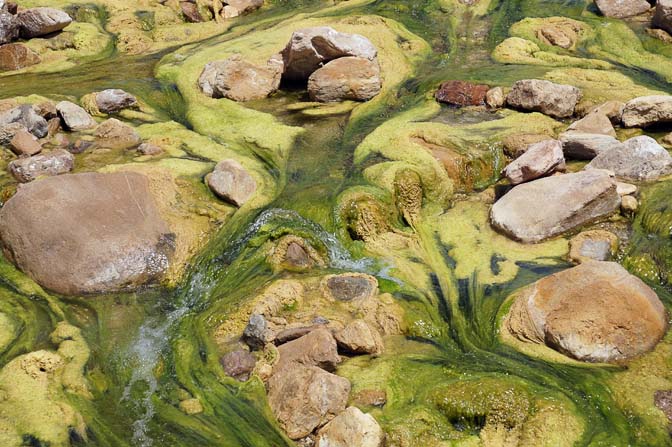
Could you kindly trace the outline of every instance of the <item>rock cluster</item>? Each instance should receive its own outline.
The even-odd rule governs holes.
[[[208,3],[207,6],[194,0],[184,0],[179,2],[179,10],[183,16],[185,21],[193,23],[204,22],[212,20],[216,21],[233,18],[255,11],[263,6],[263,0],[216,0]]]

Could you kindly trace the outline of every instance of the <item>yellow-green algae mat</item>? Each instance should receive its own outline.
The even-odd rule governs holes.
[[[20,6],[56,6],[78,11],[78,23],[69,30],[73,48],[51,51],[41,39],[30,44],[45,62],[21,73],[0,76],[0,95],[34,103],[42,99],[29,95],[74,99],[103,88],[122,87],[141,98],[142,112],[121,115],[147,140],[161,143],[166,153],[156,158],[114,153],[77,156],[78,171],[133,169],[146,173],[158,186],[171,224],[185,235],[203,235],[179,253],[182,263],[162,285],[133,293],[83,297],[61,297],[44,290],[4,260],[0,267],[0,446],[291,446],[266,405],[264,384],[256,377],[243,384],[223,375],[214,333],[219,321],[237,316],[236,309],[277,278],[299,279],[354,269],[377,275],[381,291],[392,295],[405,311],[407,334],[387,338],[382,356],[347,359],[336,372],[352,381],[353,394],[366,389],[386,390],[388,403],[381,408],[361,407],[377,419],[387,434],[387,446],[654,446],[671,444],[665,415],[653,405],[654,391],[672,389],[672,341],[668,335],[654,351],[625,365],[581,364],[545,348],[523,346],[498,330],[514,291],[550,273],[566,268],[567,240],[560,238],[532,246],[520,245],[491,230],[487,215],[498,173],[504,162],[501,139],[516,132],[556,135],[567,125],[542,115],[500,111],[483,120],[482,112],[466,111],[460,118],[434,102],[431,94],[441,80],[464,79],[507,87],[517,79],[534,77],[573,84],[584,90],[583,109],[606,100],[670,91],[672,48],[646,35],[640,23],[600,18],[588,1],[496,0],[345,1],[273,0],[253,14],[224,24],[185,24],[173,27],[153,2],[93,0],[23,1]],[[384,79],[383,93],[368,103],[332,105],[311,104],[293,90],[248,105],[207,98],[198,91],[197,78],[205,63],[239,53],[252,62],[262,62],[282,48],[294,29],[319,25],[365,35],[377,46]],[[643,187],[641,212],[630,223],[634,233],[620,254],[623,265],[653,286],[669,309],[672,262],[670,181]],[[223,158],[236,158],[252,173],[260,187],[254,198],[239,210],[219,202],[203,185],[203,176]],[[268,264],[267,252],[276,240],[287,234],[301,236],[330,262],[307,273],[279,271]],[[537,29],[549,25],[571,27],[576,39],[564,50],[539,39]],[[431,152],[445,151],[466,169],[468,176],[448,172]],[[190,416],[179,409],[181,400],[198,398],[204,411]],[[9,176],[2,175],[3,201],[15,186]],[[470,30],[486,30],[485,38]]]

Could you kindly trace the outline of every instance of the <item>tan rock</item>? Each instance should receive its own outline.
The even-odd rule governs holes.
[[[512,107],[528,111],[537,111],[556,118],[566,118],[572,116],[576,106],[581,97],[581,91],[577,88],[572,86],[559,84],[544,80],[532,79],[516,81],[507,97],[507,104]]]
[[[521,134],[511,134],[506,136],[502,139],[503,149],[505,154],[514,159],[520,156],[534,144],[546,140],[552,139],[551,135],[541,134],[519,133]]]
[[[281,345],[277,348],[281,358],[274,369],[280,370],[287,367],[288,363],[300,363],[306,366],[317,366],[323,369],[331,371],[335,370],[337,364],[341,363],[341,359],[338,354],[336,341],[329,330],[321,327],[314,330],[299,338]]]
[[[500,87],[494,87],[487,91],[485,99],[487,106],[494,109],[503,107],[505,103],[505,97],[503,89]]]
[[[633,213],[637,211],[639,204],[637,200],[634,196],[628,195],[622,197],[621,208],[624,212],[628,212]]]
[[[380,68],[376,60],[372,61],[366,58],[350,57],[344,57],[332,61],[312,73],[308,80],[308,92],[312,100],[322,102],[331,102],[349,100],[366,101],[376,96],[382,88],[382,82],[380,76]]]
[[[20,43],[11,43],[0,46],[0,71],[10,71],[19,70],[42,62],[40,56],[31,49]]]
[[[115,149],[129,149],[138,147],[142,141],[139,135],[132,127],[114,118],[111,118],[98,125],[95,132],[96,139],[96,143],[99,147]]]
[[[69,101],[61,101],[56,106],[60,116],[67,128],[73,131],[80,131],[90,129],[98,125],[88,112],[81,107]]]
[[[664,95],[655,95],[651,96],[639,97],[627,102],[624,108],[622,116],[622,122],[625,127],[647,127],[651,125],[658,124],[672,123],[672,96]]]
[[[557,171],[564,171],[566,166],[564,157],[562,144],[557,140],[546,140],[533,145],[522,155],[507,166],[501,173],[514,185],[530,181]]]
[[[582,232],[575,236],[570,241],[570,249],[569,258],[571,262],[579,263],[596,260],[599,261],[609,261],[615,253],[618,248],[618,237],[614,234],[608,231],[602,230],[591,230]]]
[[[206,176],[206,181],[211,190],[219,197],[239,207],[243,205],[256,192],[257,186],[256,182],[243,166],[235,160],[231,159],[227,159],[218,163],[212,173]]]
[[[605,115],[609,118],[612,124],[621,124],[623,111],[625,107],[625,103],[619,101],[611,100],[594,107],[588,113],[596,113],[600,114]]]
[[[363,320],[359,319],[350,323],[343,329],[335,334],[335,338],[338,344],[346,353],[361,354],[371,354],[378,355],[382,353],[384,346],[380,333]]]
[[[631,195],[636,193],[638,189],[636,185],[630,184],[629,183],[617,182],[617,193],[621,196]]]
[[[609,17],[622,19],[645,13],[652,7],[646,0],[595,0],[595,2],[600,11],[604,16]]]
[[[382,447],[384,440],[384,433],[375,419],[369,414],[364,413],[356,407],[348,407],[345,411],[337,416],[320,430],[318,434],[316,447]]]
[[[38,153],[42,150],[42,146],[35,136],[25,130],[21,129],[15,133],[10,143],[10,146],[13,152],[18,155],[26,155],[30,156]]]
[[[578,160],[591,160],[603,153],[617,147],[620,143],[617,139],[609,135],[588,133],[573,131],[569,131],[560,135],[560,139],[564,153],[567,158]]]
[[[616,133],[611,121],[607,115],[602,113],[593,111],[589,113],[581,119],[573,123],[569,126],[568,131],[572,131],[593,134],[601,134],[616,137]]]
[[[275,65],[259,66],[244,61],[240,55],[236,54],[223,61],[209,63],[204,69],[199,80],[203,92],[215,98],[225,98],[237,101],[247,101],[265,98],[276,92],[280,85],[281,73]]]
[[[72,18],[68,14],[61,10],[55,8],[45,7],[39,7],[37,8],[32,8],[21,11],[17,14],[17,19],[19,20],[21,29],[20,32],[22,38],[29,39],[50,34],[61,30],[66,27],[72,22]]]

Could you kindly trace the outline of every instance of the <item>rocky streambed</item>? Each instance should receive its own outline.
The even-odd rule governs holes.
[[[672,261],[672,36],[672,5],[669,1],[547,0],[236,1],[0,0],[0,446],[276,446],[331,447],[672,445],[672,340],[669,335]]]

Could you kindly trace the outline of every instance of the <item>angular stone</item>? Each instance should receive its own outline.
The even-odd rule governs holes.
[[[27,39],[47,35],[61,30],[68,26],[73,20],[68,14],[61,10],[48,7],[39,7],[25,10],[18,13],[17,18],[19,20],[21,29],[21,37]]]
[[[620,101],[611,100],[594,107],[595,108],[590,109],[589,113],[596,113],[606,115],[610,120],[612,124],[620,124],[622,120],[622,116],[625,105],[626,104]]]
[[[200,13],[198,7],[197,3],[192,3],[185,1],[180,2],[180,8],[182,13],[187,21],[193,23],[197,23],[205,21]]]
[[[537,178],[551,174],[556,171],[565,171],[565,162],[562,144],[556,140],[546,140],[533,145],[522,155],[506,167],[501,173],[514,185],[533,180]]]
[[[67,151],[62,149],[58,149],[47,153],[24,158],[20,158],[9,163],[8,168],[16,180],[22,183],[30,182],[42,176],[54,176],[67,173],[73,170],[75,161],[73,155]]]
[[[225,372],[228,376],[232,377],[241,382],[247,381],[255,367],[256,363],[256,357],[251,353],[244,350],[236,350],[225,355],[221,358],[220,362]]]
[[[570,240],[570,248],[569,259],[574,262],[579,263],[595,260],[600,261],[610,261],[618,247],[618,239],[616,235],[608,231],[602,230],[591,230],[582,232]]]
[[[638,97],[626,103],[622,116],[622,122],[625,127],[645,127],[656,124],[661,124],[672,123],[672,96],[662,95],[654,95],[652,96]]]
[[[384,433],[376,420],[369,414],[364,413],[356,407],[348,407],[348,408],[319,430],[316,447],[382,447],[385,438]]]
[[[0,7],[0,45],[2,45],[13,42],[14,40],[18,39],[19,35],[19,30],[20,26],[18,21],[15,16],[6,12],[3,12]]]
[[[600,154],[616,147],[621,143],[618,140],[610,136],[602,134],[595,134],[576,132],[566,132],[560,135],[560,139],[564,153],[567,158],[579,160],[591,160]]]
[[[528,111],[537,111],[556,118],[565,118],[571,116],[574,112],[576,105],[581,97],[581,91],[577,88],[572,86],[553,83],[549,81],[534,79],[516,81],[507,97],[507,102],[509,106]]]
[[[604,169],[614,172],[617,177],[628,180],[639,181],[651,181],[672,173],[672,156],[650,136],[639,136],[628,140],[598,155],[584,169]]]
[[[574,43],[574,39],[560,26],[548,25],[538,31],[538,36],[550,44],[556,46],[566,49],[568,49],[572,47]]]
[[[272,66],[261,67],[244,61],[240,55],[234,55],[225,60],[207,64],[200,78],[201,89],[207,94],[212,91],[211,96],[217,98],[225,98],[237,101],[247,101],[265,98],[276,92],[280,84],[281,73],[276,67]]]
[[[338,58],[351,56],[365,58],[373,61],[376,57],[377,50],[369,40],[362,35],[341,33],[329,27],[316,27],[298,30],[293,33],[290,40],[282,52],[285,70],[283,77],[290,80],[307,80],[312,73],[325,63]]]
[[[149,190],[149,182],[145,176],[130,171],[106,174],[96,173],[68,174],[50,177],[23,185],[0,211],[0,237],[3,243],[5,255],[25,273],[41,285],[58,293],[69,295],[126,290],[156,278],[166,270],[173,247],[174,236],[159,215]]]
[[[138,147],[142,141],[137,132],[130,126],[114,118],[110,118],[102,123],[97,127],[95,132],[96,140],[96,144],[100,147],[115,149],[128,149]]]
[[[0,128],[13,124],[17,124],[21,126],[22,129],[26,130],[38,138],[45,138],[48,134],[48,125],[47,121],[36,113],[32,106],[25,104],[14,108],[0,115]]]
[[[69,101],[61,101],[56,106],[59,114],[67,128],[73,131],[78,131],[90,129],[98,125],[88,112],[81,107]]]
[[[610,136],[616,138],[616,133],[611,121],[607,115],[599,112],[590,112],[583,118],[571,124],[566,130],[591,134],[601,134]]]
[[[268,328],[268,324],[263,315],[257,314],[250,315],[249,321],[243,332],[242,339],[251,349],[256,350],[262,349],[268,343],[272,342],[276,335]]]
[[[491,87],[486,85],[473,83],[467,81],[454,80],[443,82],[435,94],[435,99],[440,102],[459,107],[468,106],[476,106],[485,105],[486,96]]]
[[[646,0],[594,0],[597,6],[602,14],[607,17],[622,19],[645,13],[652,7]]]
[[[502,108],[505,104],[506,100],[503,89],[500,87],[495,87],[491,89],[486,93],[485,101],[488,107],[495,109],[496,108]]]
[[[337,343],[330,331],[324,327],[320,327],[299,338],[281,345],[278,348],[280,358],[278,363],[275,368],[280,369],[284,368],[289,363],[300,363],[307,366],[317,366],[326,370],[333,371],[341,361],[337,351]]]
[[[611,214],[620,207],[620,198],[617,193],[615,181],[606,171],[590,170],[577,173],[549,177],[516,186],[493,205],[490,216],[494,227],[513,239],[526,243],[536,243]]]
[[[505,136],[502,140],[504,153],[508,156],[515,159],[522,155],[526,151],[534,144],[543,141],[553,139],[551,136],[544,134],[525,134],[513,134]]]
[[[124,109],[136,107],[138,103],[136,97],[120,89],[108,89],[96,93],[95,98],[97,107],[99,111],[108,114],[116,113]]]
[[[212,173],[206,176],[206,181],[211,190],[219,197],[239,207],[243,205],[256,191],[257,185],[253,177],[236,161],[232,159],[227,159],[218,163]]]
[[[24,155],[32,156],[38,153],[42,150],[42,146],[34,135],[25,130],[20,130],[15,133],[10,143],[10,146],[13,152],[19,156]]]
[[[653,18],[652,25],[657,28],[664,30],[669,33],[672,33],[672,0],[657,0],[656,5],[655,13]]]
[[[227,4],[225,8],[225,18],[234,17],[250,13],[260,8],[263,4],[263,0],[226,0]],[[233,14],[233,10],[235,10],[235,15],[230,15]]]
[[[582,361],[607,362],[631,358],[653,349],[666,332],[668,324],[665,308],[654,291],[638,278],[632,275],[617,263],[610,262],[590,261],[570,269],[546,277],[527,287],[518,293],[505,324],[514,335],[523,341],[547,345],[555,350]]]
[[[378,355],[383,352],[384,346],[382,338],[379,332],[363,320],[359,319],[350,323],[343,329],[337,332],[335,336],[338,346],[345,350],[345,352],[355,354],[371,354]]]
[[[366,101],[374,97],[380,92],[382,84],[378,62],[364,58],[354,57],[342,57],[328,63],[311,74],[308,80],[308,92],[312,100],[322,102],[331,102],[349,100]]]
[[[11,43],[0,46],[0,71],[10,71],[19,70],[40,63],[41,59],[38,54],[24,45],[19,43]]]

